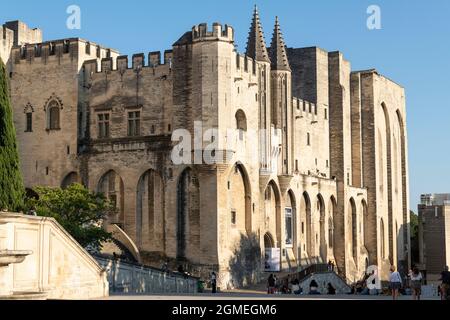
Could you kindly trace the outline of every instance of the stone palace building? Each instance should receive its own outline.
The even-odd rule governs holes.
[[[41,30],[29,28],[20,21],[6,22],[0,30],[0,54],[9,71],[11,96],[25,185],[29,188],[39,185],[66,187],[75,181],[106,195],[117,207],[117,214],[108,218],[108,224],[124,232],[128,241],[146,264],[160,265],[164,261],[181,264],[194,273],[204,275],[213,270],[219,272],[219,286],[236,286],[255,281],[263,269],[286,271],[331,260],[335,261],[340,274],[350,281],[359,280],[369,265],[378,265],[385,280],[391,263],[403,270],[409,266],[409,220],[407,143],[405,90],[375,70],[353,71],[341,52],[328,52],[317,47],[293,48],[286,47],[277,18],[270,46],[266,42],[258,13],[255,8],[245,53],[237,52],[234,40],[235,30],[230,26],[198,24],[184,34],[164,53],[134,54],[130,60],[116,51],[82,39],[74,38],[43,42]],[[176,138],[180,132],[190,133],[192,138],[184,140]],[[173,162],[174,154],[191,161]],[[263,262],[266,255],[275,267]],[[176,149],[181,141],[189,147]],[[213,142],[215,147],[207,152]]]

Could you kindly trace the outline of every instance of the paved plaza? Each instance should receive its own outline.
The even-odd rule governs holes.
[[[112,295],[102,300],[220,300],[224,301],[243,300],[271,300],[275,299],[280,300],[372,300],[376,301],[385,300],[392,300],[391,296],[380,295],[376,296],[360,295],[334,295],[336,296],[326,295],[268,295],[263,292],[247,291],[243,291],[239,291],[227,292],[223,293],[213,294],[208,293],[192,295],[167,295],[163,294],[147,295]],[[440,300],[440,297],[422,297],[422,300]],[[398,300],[412,300],[412,296],[401,296]]]

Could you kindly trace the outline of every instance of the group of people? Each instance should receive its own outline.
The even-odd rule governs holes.
[[[297,295],[304,294],[303,290],[298,279],[293,279],[289,282],[289,278],[280,281],[275,274],[270,274],[267,280],[267,294],[293,294]],[[420,300],[422,293],[422,286],[424,282],[424,278],[418,267],[414,267],[408,272],[409,286],[413,300]],[[397,300],[401,292],[402,293],[407,293],[406,287],[402,278],[401,274],[397,271],[395,266],[390,267],[389,287],[393,300]],[[439,288],[439,293],[442,300],[446,300],[450,299],[450,274],[449,269],[447,266],[441,274],[441,280],[442,282]],[[372,292],[367,283],[369,276],[368,274],[364,279],[352,285],[350,294],[360,294],[364,295],[375,294],[379,294],[378,290]],[[314,296],[322,293],[316,280],[312,279],[309,285],[309,291],[305,293]],[[336,290],[331,283],[328,283],[324,291],[329,295],[336,295]],[[335,269],[333,265],[330,261],[328,265],[330,271]]]
[[[408,275],[410,282],[409,286],[412,294],[413,300],[420,300],[422,292],[422,286],[424,282],[423,275],[417,267],[413,267],[413,269],[409,271]],[[403,288],[403,283],[399,272],[395,270],[395,267],[392,267],[391,270],[390,283],[392,283],[391,287],[393,299],[395,300],[398,298],[400,290]]]
[[[304,294],[303,289],[301,288],[299,280],[295,278],[289,281],[289,277],[282,281],[278,279],[276,275],[270,274],[267,280],[267,294],[290,294],[299,295]],[[424,278],[418,267],[414,267],[408,272],[409,284],[413,300],[420,300],[422,293],[422,286],[424,282]],[[389,288],[391,292],[393,300],[397,300],[401,292],[405,291],[404,282],[400,273],[397,271],[395,266],[391,266],[389,280]],[[441,274],[441,284],[438,289],[439,294],[442,300],[446,300],[450,299],[450,272],[447,266]],[[352,285],[350,294],[373,294],[368,290],[367,282],[369,274],[364,279]],[[321,294],[317,280],[311,279],[309,286],[309,291],[305,294],[314,295]],[[210,286],[213,294],[217,292],[217,274],[211,271],[210,278]],[[324,291],[329,295],[336,295],[336,290],[332,284],[328,283]],[[177,271],[187,277],[190,276],[180,264]],[[334,271],[334,266],[333,262],[329,261],[328,266],[328,271]],[[161,268],[163,272],[170,272],[166,262]]]
[[[267,280],[267,294],[290,294],[299,295],[304,294],[303,290],[300,285],[300,281],[294,277],[291,281],[287,278],[282,281],[279,280],[276,275],[270,274]],[[316,280],[312,279],[309,285],[309,291],[305,294],[314,295],[320,295],[321,293],[319,289],[319,286]],[[326,287],[326,291],[328,295],[336,295],[336,290],[332,284],[328,283]]]
[[[334,261],[330,260],[329,260],[327,264],[327,268],[329,272],[334,272],[335,270],[335,265]]]
[[[424,282],[424,279],[422,274],[418,268],[414,267],[411,271],[410,269],[408,276],[410,281],[410,287],[412,294],[413,300],[420,300],[422,293],[422,286]],[[389,286],[392,294],[393,300],[397,300],[400,292],[403,288],[403,281],[401,275],[393,265],[390,270]],[[447,265],[444,270],[441,274],[441,279],[440,277],[441,284],[438,289],[438,293],[442,300],[448,300],[450,297],[450,273]]]
[[[272,274],[271,273],[267,280],[267,293],[270,294],[301,294],[301,290],[299,282],[294,280],[290,282],[289,282],[288,278],[281,282],[276,275]]]

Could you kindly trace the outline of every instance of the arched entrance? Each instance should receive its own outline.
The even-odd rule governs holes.
[[[264,270],[267,272],[279,272],[281,269],[281,258],[280,249],[277,248],[275,241],[270,232],[267,232],[264,236]]]
[[[266,233],[264,236],[264,247],[267,248],[275,248],[275,243],[273,238],[271,234],[270,233]]]

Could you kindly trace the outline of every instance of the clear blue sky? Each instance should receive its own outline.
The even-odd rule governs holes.
[[[41,1],[22,0],[0,5],[0,21],[21,19],[31,26],[43,29],[45,40],[69,37],[81,37],[117,49],[123,54],[129,54],[169,49],[172,43],[195,24],[203,22],[211,23],[217,21],[235,26],[238,49],[244,51],[253,5],[258,4],[267,40],[269,42],[275,15],[279,16],[287,45],[291,47],[320,46],[327,50],[340,50],[351,62],[354,70],[373,68],[404,86],[407,93],[411,208],[416,211],[420,193],[450,192],[450,141],[450,1],[446,0],[341,0],[316,0],[312,1],[284,0],[259,1],[237,0],[219,1],[190,0],[154,1],[150,0],[106,1],[101,0]],[[73,3],[81,7],[82,18],[81,30],[67,30],[66,25],[66,8]],[[380,6],[382,14],[382,30],[369,31],[366,26],[367,7],[372,4]]]

